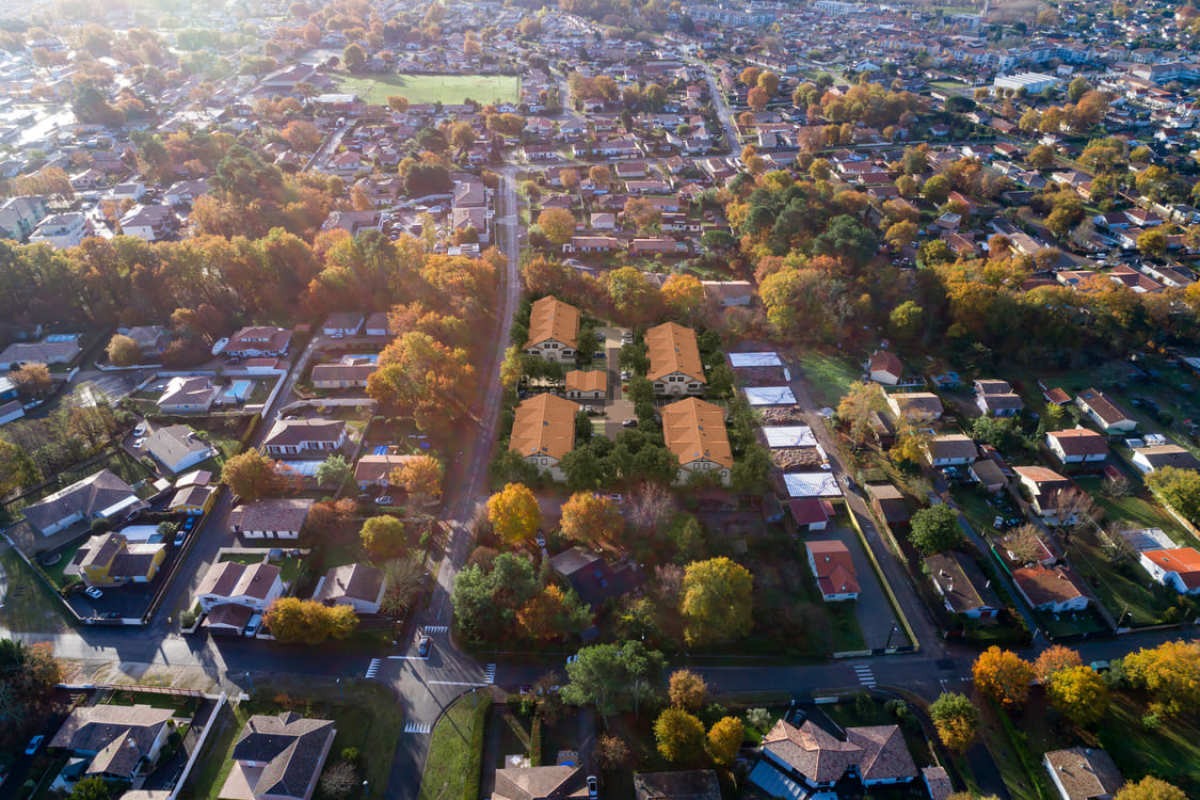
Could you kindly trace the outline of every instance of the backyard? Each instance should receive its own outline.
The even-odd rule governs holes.
[[[0,626],[17,633],[42,632],[57,632],[66,630],[67,626],[58,601],[17,554],[9,550],[0,555],[0,565],[7,578],[6,594],[0,600]]]
[[[520,96],[520,80],[518,76],[496,75],[439,75],[397,74],[384,76],[361,76],[339,75],[337,79],[339,92],[355,94],[369,104],[387,104],[388,96],[404,96],[410,104],[460,104],[469,99],[483,104],[518,103]]]
[[[280,577],[283,582],[289,585],[299,576],[303,557],[284,556],[279,562],[271,562],[280,568]],[[265,552],[256,554],[230,553],[222,554],[220,561],[231,561],[248,565],[258,564],[264,561]]]

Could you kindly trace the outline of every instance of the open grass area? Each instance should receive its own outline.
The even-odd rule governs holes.
[[[19,556],[10,550],[0,555],[0,562],[7,577],[7,590],[0,608],[0,624],[12,631],[20,633],[39,632],[58,632],[66,630],[68,626],[59,601],[22,560]]]
[[[62,588],[67,585],[81,580],[77,575],[67,576],[64,573],[65,568],[69,566],[75,557],[78,551],[86,542],[88,538],[85,538],[61,551],[61,556],[58,562],[50,566],[44,566],[43,570],[55,586]]]
[[[336,79],[339,92],[356,94],[369,104],[386,104],[389,96],[401,95],[413,104],[460,104],[469,99],[483,104],[500,103],[517,103],[520,98],[520,78],[516,76],[498,75],[435,75],[399,74],[395,75],[363,76],[338,75]]]
[[[1057,797],[1040,763],[1041,751],[1032,743],[1030,732],[1022,728],[1009,717],[1008,713],[991,702],[976,703],[980,710],[980,733],[990,753],[1013,800],[1052,800]]]
[[[483,745],[487,714],[491,701],[490,695],[484,692],[475,691],[462,695],[441,717],[432,732],[420,788],[419,800],[473,800],[478,797],[483,753]]]
[[[851,384],[859,380],[862,374],[860,366],[854,363],[846,355],[808,351],[801,356],[800,363],[814,400],[821,405],[835,408]]]
[[[1195,544],[1191,537],[1170,515],[1167,511],[1153,501],[1134,495],[1119,497],[1112,497],[1102,493],[1100,478],[1082,477],[1076,479],[1079,486],[1089,492],[1097,504],[1104,512],[1104,524],[1123,522],[1134,528],[1160,528],[1178,544],[1190,546]]]
[[[294,557],[286,556],[281,561],[271,562],[280,568],[280,576],[283,581],[290,584],[299,575],[302,559]],[[220,561],[233,561],[243,564],[257,564],[263,562],[263,555],[257,554],[226,554],[221,557]]]
[[[1098,727],[1099,739],[1127,780],[1137,780],[1149,773],[1175,784],[1189,797],[1200,797],[1200,728],[1195,719],[1164,719],[1156,729],[1147,729],[1142,723],[1143,708],[1127,696],[1119,694],[1114,697],[1108,716]]]
[[[1082,531],[1072,537],[1069,555],[1072,564],[1094,589],[1099,599],[1114,618],[1120,619],[1122,625],[1139,626],[1164,622],[1163,615],[1171,605],[1171,598],[1164,592],[1155,591],[1150,577],[1138,563],[1132,561],[1124,566],[1114,565],[1102,548],[1096,534],[1090,531]]]
[[[173,710],[181,716],[193,716],[201,703],[200,698],[184,695],[151,692],[121,691],[113,691],[105,700],[103,704],[128,706],[137,705],[145,705],[156,708],[168,708]]]
[[[826,604],[826,609],[830,619],[832,628],[832,647],[834,652],[841,652],[854,651],[866,649],[865,640],[856,616],[856,603],[852,601],[839,602]]]

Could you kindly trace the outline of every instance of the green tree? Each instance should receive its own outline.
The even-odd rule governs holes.
[[[928,200],[934,204],[939,206],[945,203],[951,189],[951,185],[945,176],[941,175],[934,175],[926,180],[922,188],[922,192]]]
[[[539,583],[532,563],[527,556],[510,553],[501,553],[494,558],[490,565],[472,564],[460,571],[456,577],[451,597],[456,628],[470,641],[501,640],[516,632],[517,611],[539,592]]]
[[[363,67],[367,59],[366,51],[359,43],[351,43],[344,48],[343,55],[343,62],[347,70],[353,73],[358,71]]]
[[[705,736],[703,725],[698,718],[682,709],[672,707],[664,710],[655,722],[654,729],[658,752],[669,761],[676,763],[692,764],[698,762],[704,751]]]
[[[906,300],[891,311],[889,315],[889,329],[893,337],[904,343],[915,343],[920,336],[924,326],[924,309],[911,300]]]
[[[1158,469],[1146,476],[1146,484],[1170,506],[1194,524],[1200,524],[1200,474],[1193,470],[1167,466]]]
[[[957,512],[945,503],[916,511],[911,520],[910,540],[923,554],[930,555],[955,548],[963,541],[963,532],[959,524]]]
[[[68,796],[68,800],[109,800],[111,793],[109,786],[101,776],[92,776],[80,779]]]
[[[40,477],[37,467],[23,448],[4,439],[0,439],[0,498],[15,490],[36,482]]]
[[[352,479],[354,473],[353,468],[344,456],[338,452],[327,457],[317,468],[315,475],[318,485],[325,487],[341,488]]]
[[[930,707],[930,716],[941,740],[946,747],[956,752],[964,752],[976,737],[979,719],[979,712],[964,694],[943,692]]]
[[[651,697],[661,686],[664,658],[660,652],[647,648],[639,641],[626,641],[618,645],[610,643],[584,647],[579,651],[575,660],[567,665],[568,682],[563,688],[561,694],[563,701],[575,705],[593,704],[601,715],[606,718],[632,706],[636,712],[642,701]]]
[[[685,621],[685,638],[690,646],[699,646],[729,641],[748,635],[752,627],[752,606],[753,578],[749,570],[725,556],[689,564],[686,568],[683,580],[680,609]]]

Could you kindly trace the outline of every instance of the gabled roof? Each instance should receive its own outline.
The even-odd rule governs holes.
[[[826,595],[845,594],[857,594],[860,588],[856,575],[851,555],[845,544],[838,540],[817,540],[807,542],[806,547],[815,569],[816,577],[822,593]]]
[[[257,531],[298,531],[304,524],[314,500],[301,498],[272,498],[244,504],[234,509],[230,515],[230,524],[242,530]]]
[[[1112,759],[1105,750],[1096,748],[1073,747],[1068,749],[1047,752],[1044,756],[1046,764],[1066,793],[1067,800],[1092,800],[1096,798],[1112,798],[1125,782]]]
[[[267,446],[293,446],[312,441],[335,442],[345,432],[345,420],[303,419],[292,420],[280,419],[274,424],[263,443]]]
[[[580,317],[580,313],[577,308],[552,296],[539,298],[532,306],[529,323],[529,335],[527,347],[533,346],[549,340],[557,341],[574,349],[577,345]]]
[[[681,373],[701,383],[706,382],[694,330],[670,321],[647,330],[645,336],[650,363],[647,377],[653,381],[674,373]]]
[[[522,457],[528,457],[540,455],[560,459],[574,448],[575,416],[580,409],[578,404],[549,393],[544,393],[520,402],[516,410],[510,442],[510,449]]]
[[[1018,568],[1012,571],[1012,577],[1028,600],[1036,607],[1046,603],[1056,603],[1068,601],[1084,595],[1071,574],[1064,568],[1051,569],[1040,566]]]
[[[1092,388],[1079,392],[1078,399],[1084,403],[1107,425],[1112,425],[1131,419],[1128,415],[1100,391]]]
[[[520,768],[505,768],[496,770],[494,784],[493,797],[497,800],[556,800],[560,798],[586,796],[586,787],[581,778],[579,767],[568,765]]]
[[[76,513],[81,513],[85,518],[94,516],[105,510],[123,502],[137,499],[133,489],[113,472],[104,469],[54,493],[25,508],[22,512],[29,523],[40,530],[44,529]]]
[[[692,397],[662,407],[661,413],[665,445],[678,459],[681,465],[701,460],[708,460],[729,469],[733,466],[733,458],[724,419],[725,411],[719,406]]]
[[[1141,555],[1151,561],[1165,571],[1176,573],[1189,589],[1193,589],[1200,585],[1200,552],[1190,546],[1181,548],[1161,549],[1143,551]]]
[[[788,764],[814,783],[833,783],[840,779],[851,766],[856,767],[864,780],[879,780],[916,777],[917,770],[897,725],[846,728],[846,740],[840,739],[807,719],[798,729],[781,719],[763,738],[763,748],[784,763]]]
[[[1067,456],[1085,456],[1106,454],[1108,450],[1107,438],[1093,430],[1082,428],[1064,430],[1048,432],[1047,436],[1053,439]]]
[[[607,372],[603,370],[570,370],[565,375],[565,387],[567,391],[597,392],[607,392]]]
[[[197,595],[211,595],[229,598],[247,597],[261,600],[266,598],[280,573],[279,567],[267,563],[245,564],[235,561],[220,561],[211,565],[205,574],[196,590]]]
[[[869,361],[868,368],[868,372],[884,371],[899,378],[903,375],[903,364],[899,357],[890,351],[884,350],[879,350],[872,354]]]
[[[126,706],[110,704],[75,707],[47,746],[85,753],[97,753],[86,771],[90,774],[105,774],[128,776],[142,756],[148,754],[161,729],[174,713],[171,709],[155,708],[145,705]]]
[[[236,761],[266,762],[253,787],[255,796],[270,795],[301,798],[307,797],[317,780],[336,731],[333,721],[303,718],[293,712],[286,712],[276,716],[256,715],[250,718],[232,752],[232,758]]]
[[[978,449],[973,439],[963,434],[947,434],[933,437],[928,443],[927,447],[932,458],[937,459],[953,458],[974,459],[978,453]]]
[[[313,599],[322,602],[335,602],[342,599],[360,600],[370,602],[375,602],[383,585],[383,571],[367,564],[355,563],[331,568],[326,572],[320,591]]]

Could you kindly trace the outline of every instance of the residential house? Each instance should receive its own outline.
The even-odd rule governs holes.
[[[144,325],[131,327],[126,329],[119,329],[119,332],[131,338],[139,348],[144,361],[154,361],[159,358],[169,343],[171,338],[170,332],[163,325]]]
[[[525,348],[526,353],[562,363],[574,362],[578,340],[580,313],[576,307],[563,302],[552,296],[546,296],[534,302],[531,309],[529,324],[529,338]]]
[[[1077,404],[1101,429],[1105,434],[1122,434],[1134,431],[1137,427],[1137,422],[1133,419],[1122,409],[1097,389],[1091,388],[1079,393],[1076,399]]]
[[[194,484],[177,488],[167,507],[171,513],[182,513],[190,515],[199,515],[205,513],[209,508],[216,493],[215,487]]]
[[[227,356],[246,358],[252,358],[268,356],[283,357],[287,352],[292,334],[290,330],[268,326],[254,326],[241,328],[233,334],[223,351]]]
[[[21,363],[66,364],[74,361],[81,351],[77,336],[48,339],[38,342],[15,342],[7,346],[0,354],[0,371],[14,370]]]
[[[118,532],[109,532],[89,538],[76,556],[79,575],[88,586],[110,587],[133,583],[147,583],[153,580],[165,558],[165,543],[129,542],[124,535]]]
[[[310,499],[294,498],[273,498],[243,504],[233,509],[230,515],[230,525],[234,532],[247,539],[297,539],[314,501]]]
[[[1074,490],[1074,484],[1067,478],[1047,468],[1038,466],[1019,466],[1013,468],[1019,483],[1027,490],[1032,507],[1049,525],[1074,524],[1074,517],[1060,520],[1058,506],[1065,493]]]
[[[552,570],[566,579],[582,600],[596,610],[609,599],[622,596],[640,586],[644,579],[636,563],[630,560],[614,566],[608,563],[602,556],[581,547],[575,546],[555,555],[549,560]]]
[[[264,440],[263,445],[268,454],[275,457],[294,455],[312,455],[337,451],[346,441],[346,423],[342,420],[308,419],[278,419]]]
[[[233,560],[215,562],[208,569],[197,587],[195,599],[207,614],[220,606],[231,605],[244,607],[253,613],[264,613],[272,602],[283,594],[284,588],[279,567],[265,562],[246,564]]]
[[[1024,409],[1023,402],[1006,381],[1000,380],[981,380],[975,380],[976,405],[984,415],[999,416],[1014,416]]]
[[[833,507],[829,502],[818,497],[807,497],[787,500],[788,518],[799,533],[824,531],[829,521],[834,515]]]
[[[905,783],[916,780],[918,772],[898,725],[846,727],[844,737],[836,736],[807,718],[798,728],[781,719],[762,739],[762,759],[750,774],[750,781],[765,790],[769,796],[806,797],[814,790],[829,790],[842,780],[855,778],[865,787]]]
[[[997,617],[1001,604],[976,564],[957,550],[930,556],[924,559],[924,566],[947,611],[953,614],[960,614],[971,619],[985,619]]]
[[[945,768],[940,766],[923,767],[921,771],[924,784],[931,800],[947,800],[953,793],[953,784]]]
[[[321,330],[324,335],[338,338],[357,335],[363,326],[364,315],[358,312],[335,312],[330,314],[324,323]]]
[[[1142,473],[1148,474],[1164,467],[1170,467],[1193,470],[1200,470],[1200,461],[1188,450],[1176,444],[1163,444],[1134,449],[1131,461]]]
[[[725,413],[722,407],[694,398],[688,398],[667,405],[661,408],[662,425],[666,447],[677,457],[680,465],[677,481],[683,483],[693,474],[715,474],[722,485],[729,485],[733,459],[725,422]]]
[[[924,447],[926,456],[933,467],[958,466],[972,464],[978,456],[978,449],[973,439],[969,436],[961,434],[947,434],[936,436],[929,440]]]
[[[714,302],[721,308],[740,307],[747,307],[751,305],[755,296],[754,286],[748,281],[730,280],[717,281],[713,280],[706,280],[701,282],[706,298]]]
[[[878,350],[869,357],[865,367],[872,381],[885,385],[894,386],[899,383],[903,376],[903,363],[893,352],[886,350]]]
[[[364,335],[371,336],[386,336],[390,335],[390,327],[387,312],[382,312],[371,313],[367,318],[364,327]]]
[[[386,453],[373,453],[361,456],[355,467],[354,479],[362,492],[374,487],[388,488],[391,484],[391,473],[420,457],[415,455],[405,455]]]
[[[573,236],[570,242],[563,245],[563,253],[610,253],[622,249],[623,244],[620,239],[610,236]]]
[[[35,230],[28,238],[29,243],[44,243],[56,249],[65,249],[77,246],[87,237],[92,235],[92,227],[86,215],[81,212],[64,212],[50,215],[42,219]]]
[[[1030,606],[1037,610],[1058,613],[1085,609],[1089,603],[1089,599],[1082,589],[1077,579],[1064,567],[1049,568],[1039,565],[1022,567],[1012,570],[1012,577],[1017,590]]]
[[[993,493],[1003,490],[1007,483],[1007,478],[1002,469],[993,458],[983,457],[972,463],[968,468],[968,475],[986,491]]]
[[[311,800],[337,733],[334,722],[330,720],[309,719],[291,711],[273,715],[254,715],[248,719],[231,753],[232,766],[218,796],[220,800]]]
[[[136,237],[149,242],[162,241],[174,235],[179,226],[179,220],[170,206],[161,204],[143,205],[139,204],[129,209],[119,220],[120,229],[123,234]]]
[[[161,465],[172,474],[177,474],[218,454],[216,448],[198,436],[198,434],[186,425],[173,425],[156,428],[150,433],[145,442],[146,451]]]
[[[165,203],[172,206],[183,205],[190,205],[200,196],[209,192],[208,180],[202,178],[194,180],[182,180],[174,183],[163,193],[163,199]]]
[[[63,530],[77,522],[89,523],[98,519],[116,520],[125,518],[145,506],[131,487],[109,469],[103,469],[86,478],[59,490],[24,508],[22,513],[29,524],[42,535],[48,536]]]
[[[38,225],[49,213],[45,199],[38,196],[17,196],[5,200],[0,206],[0,238],[6,238],[22,243],[31,235]]]
[[[543,393],[522,401],[516,409],[509,449],[543,472],[548,472],[554,480],[565,480],[565,475],[558,464],[562,458],[574,448],[575,417],[580,408],[579,404],[548,393]]]
[[[939,397],[935,393],[925,392],[904,392],[887,394],[887,405],[897,419],[906,416],[918,419],[935,419],[940,418],[943,412],[943,407]]]
[[[1106,437],[1090,429],[1078,428],[1050,432],[1046,434],[1045,442],[1048,448],[1062,464],[1097,462],[1106,461],[1108,454],[1108,446]]]
[[[648,352],[650,364],[647,376],[654,384],[655,393],[659,395],[676,396],[687,394],[702,394],[706,382],[702,363],[694,330],[670,321],[647,330],[644,337]]]
[[[1154,580],[1159,583],[1172,588],[1180,594],[1196,595],[1200,593],[1200,552],[1191,547],[1143,550],[1139,554],[1139,561]]]
[[[839,540],[814,540],[805,543],[810,570],[816,579],[824,601],[829,602],[857,599],[860,589],[851,555],[845,544]]]
[[[47,745],[51,749],[61,749],[88,760],[83,774],[113,780],[131,781],[155,762],[172,729],[167,723],[175,713],[173,709],[152,707],[145,705],[96,704],[75,706]]]
[[[721,800],[722,795],[717,773],[710,769],[697,769],[661,772],[634,772],[634,784],[635,800]]]
[[[327,605],[347,605],[352,607],[358,615],[378,614],[386,588],[383,571],[376,567],[360,563],[336,566],[328,570],[318,583],[312,599]]]
[[[311,381],[314,388],[328,390],[346,388],[362,388],[366,386],[369,376],[376,370],[377,366],[374,362],[364,362],[362,363],[352,363],[318,364],[313,367],[311,373]]]
[[[565,389],[567,398],[576,401],[603,401],[607,396],[607,382],[608,374],[606,370],[571,370],[565,374]]]
[[[157,407],[165,414],[203,413],[208,412],[222,390],[213,384],[209,376],[176,376],[169,379],[162,394],[156,402]]]
[[[589,796],[581,769],[573,764],[531,767],[508,767],[495,770],[492,800],[583,800]]]
[[[903,526],[908,524],[911,518],[911,510],[908,503],[903,494],[899,489],[890,483],[873,483],[865,485],[867,492],[871,499],[871,506],[881,518],[890,526]]]
[[[1109,754],[1103,748],[1077,747],[1046,752],[1043,757],[1043,764],[1062,800],[1112,800],[1124,784],[1124,779]]]

